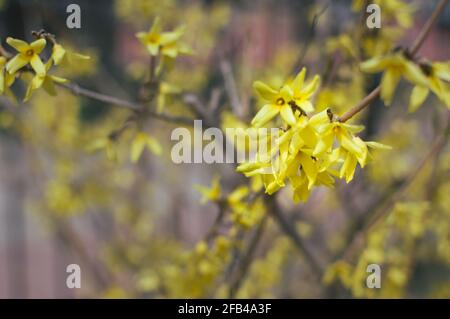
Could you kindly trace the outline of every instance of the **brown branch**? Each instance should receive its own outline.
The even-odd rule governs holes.
[[[446,137],[445,133],[437,137],[429,151],[415,168],[411,172],[400,186],[397,191],[390,196],[381,207],[366,219],[366,221],[357,231],[349,245],[343,251],[338,259],[344,258],[345,259],[350,259],[353,253],[363,246],[368,232],[387,216],[395,204],[401,199],[422,170],[428,162],[432,158],[441,151],[446,144]]]
[[[282,230],[291,240],[296,247],[302,254],[309,265],[313,273],[317,277],[316,279],[320,280],[324,271],[324,267],[320,264],[314,255],[311,251],[308,245],[304,242],[302,237],[298,233],[294,226],[288,221],[284,217],[281,212],[281,209],[277,203],[276,198],[267,196],[266,195],[265,200],[268,206],[269,213],[277,223]]]
[[[238,267],[236,274],[232,280],[229,291],[229,298],[234,298],[239,290],[250,268],[251,262],[255,254],[257,246],[260,241],[264,231],[267,221],[267,216],[268,215],[264,216],[253,235],[247,248],[246,251],[242,257],[240,265]]]
[[[423,27],[420,32],[410,49],[410,53],[415,54],[420,48],[423,44],[426,39],[432,28],[432,27],[444,10],[446,5],[447,5],[449,0],[441,0],[439,4],[436,7],[432,14]]]
[[[423,27],[420,32],[418,36],[411,47],[410,51],[413,55],[419,50],[431,30],[432,27],[437,20],[437,19],[443,11],[449,0],[442,0],[436,7],[432,14]],[[381,91],[381,86],[379,85],[356,105],[339,118],[339,122],[345,122],[361,111],[368,106],[378,97]]]
[[[126,108],[132,110],[136,112],[142,112],[150,115],[154,118],[167,122],[185,124],[192,125],[194,120],[187,117],[179,116],[174,116],[166,114],[160,113],[150,110],[146,110],[144,105],[115,97],[107,95],[83,88],[76,84],[72,83],[66,83],[64,84],[57,84],[60,86],[68,90],[76,95],[85,97],[102,102],[113,105]]]
[[[233,75],[232,68],[230,64],[227,60],[221,60],[220,63],[220,70],[222,74],[223,80],[224,78],[225,89],[229,99],[230,105],[235,115],[241,118],[243,115],[243,110],[239,98],[235,80]]]

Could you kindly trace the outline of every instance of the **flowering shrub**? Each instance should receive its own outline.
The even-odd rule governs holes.
[[[220,33],[231,19],[230,7],[222,2],[206,8],[196,3],[183,8],[184,26],[177,26],[172,22],[181,20],[177,1],[166,1],[158,7],[155,1],[115,1],[116,14],[138,31],[153,18],[150,30],[135,33],[135,42],[140,45],[145,58],[132,60],[126,68],[127,76],[139,86],[134,100],[79,87],[74,81],[95,72],[96,54],[79,54],[59,42],[58,37],[45,31],[33,31],[33,42],[8,37],[0,52],[0,92],[5,109],[0,114],[0,126],[16,134],[46,159],[46,163],[33,162],[42,185],[27,204],[56,228],[78,214],[102,211],[111,212],[115,224],[124,231],[117,237],[109,237],[99,260],[110,280],[100,283],[97,292],[105,296],[208,297],[268,297],[278,295],[289,269],[303,275],[313,273],[306,286],[313,287],[310,294],[293,283],[286,284],[289,296],[331,296],[338,291],[354,297],[408,297],[407,289],[416,266],[414,258],[432,258],[448,267],[450,245],[448,189],[448,109],[450,105],[450,61],[432,62],[417,53],[446,1],[442,1],[411,46],[399,48],[396,44],[412,24],[416,7],[406,1],[374,1],[382,8],[385,25],[375,33],[356,22],[354,27],[319,44],[311,38],[305,45],[300,63],[294,63],[300,50],[282,49],[268,66],[249,73],[249,61],[236,61],[236,67],[221,52],[215,71],[223,77],[219,85],[208,74],[208,48],[219,44]],[[174,203],[175,194],[165,196],[163,192],[184,180],[182,170],[190,170],[189,166],[165,166],[172,175],[150,177],[149,163],[171,162],[164,142],[174,124],[189,128],[200,118],[208,128],[277,128],[277,134],[263,137],[264,148],[258,149],[254,158],[238,165],[224,164],[237,172],[234,182],[228,183],[233,172],[223,172],[212,179],[211,185],[193,185],[201,196],[200,202],[217,208],[217,217],[204,235],[196,237],[196,244],[189,248],[176,235],[165,237],[159,233],[158,208],[147,202],[171,201],[174,206],[164,208],[184,211]],[[410,112],[417,112],[432,94],[440,108],[422,107],[446,121],[437,125],[431,147],[418,126],[420,116],[408,115],[396,101],[402,78],[413,86],[408,98]],[[115,107],[93,122],[79,120],[80,101],[86,98]],[[386,271],[381,289],[369,290],[365,284],[367,264],[381,264]],[[380,124],[379,134],[365,133],[369,108],[396,115]],[[299,221],[293,212],[299,207],[318,210],[318,217]],[[246,148],[252,137],[243,132],[235,148]],[[449,296],[448,288],[438,285],[428,295]],[[353,1],[352,12],[365,14],[364,1]],[[337,217],[349,222],[345,225],[319,225]],[[429,253],[416,257],[416,249],[432,245]],[[329,61],[325,71],[310,75],[323,64],[320,59]],[[348,189],[359,196],[338,200]],[[392,109],[382,111],[377,98]],[[348,214],[332,215],[340,207]],[[318,58],[308,57],[307,50],[317,53]],[[259,243],[266,249],[261,254],[257,248]],[[275,237],[268,242],[265,232]],[[375,194],[372,200],[366,198],[369,192]],[[176,186],[191,188],[186,182]],[[320,16],[314,15],[313,27]],[[321,186],[336,189],[327,192]]]

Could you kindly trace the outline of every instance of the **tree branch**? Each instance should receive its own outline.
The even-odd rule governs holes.
[[[192,125],[193,119],[187,117],[179,116],[174,116],[166,114],[160,113],[150,110],[146,110],[144,105],[104,94],[80,87],[79,85],[72,83],[67,83],[58,85],[70,91],[75,95],[86,97],[91,99],[110,104],[117,106],[126,108],[136,112],[142,112],[151,115],[152,117],[166,122],[183,124]]]

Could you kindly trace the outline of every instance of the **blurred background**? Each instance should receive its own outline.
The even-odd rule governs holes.
[[[316,279],[302,256],[272,220],[266,220],[263,232],[259,215],[246,223],[237,222],[233,212],[217,227],[223,243],[204,241],[220,211],[215,203],[201,204],[201,196],[194,185],[209,187],[214,177],[219,176],[222,192],[226,195],[246,180],[234,170],[234,166],[225,164],[172,164],[170,131],[178,125],[148,118],[142,126],[162,145],[163,152],[159,157],[147,151],[136,165],[128,160],[130,137],[126,133],[115,146],[119,161],[111,163],[102,152],[87,152],[89,145],[120,127],[131,112],[58,89],[56,98],[37,91],[28,103],[20,102],[26,88],[19,86],[13,87],[20,103],[13,107],[4,96],[0,101],[0,298],[151,297],[279,297],[283,298],[322,297],[450,297],[450,192],[448,139],[421,170],[409,189],[389,207],[391,217],[373,231],[365,247],[348,263],[337,263],[366,215],[394,196],[447,125],[448,109],[437,99],[431,96],[417,113],[406,112],[411,86],[401,82],[394,103],[388,109],[378,100],[354,121],[366,125],[363,137],[393,146],[393,151],[377,153],[367,169],[359,170],[350,185],[340,181],[334,189],[316,189],[306,203],[294,204],[288,191],[277,194],[277,203],[289,222],[296,227],[315,257],[325,268],[324,279]],[[66,7],[75,0],[0,0],[0,38],[2,46],[13,52],[4,40],[9,36],[32,41],[31,31],[44,29],[56,36],[57,41],[92,58],[61,70],[61,75],[84,87],[129,100],[137,100],[148,69],[148,55],[135,36],[136,32],[148,30],[156,16],[160,17],[166,31],[185,24],[184,42],[190,45],[195,53],[178,59],[163,81],[184,92],[195,92],[206,104],[217,91],[222,124],[249,123],[257,107],[251,85],[255,79],[277,85],[305,65],[309,76],[322,75],[322,87],[315,99],[318,111],[330,106],[336,114],[342,113],[360,100],[380,82],[380,75],[366,75],[357,71],[357,64],[372,55],[386,53],[394,44],[407,45],[413,41],[438,1],[391,1],[405,6],[389,7],[389,1],[381,1],[382,27],[379,31],[356,33],[361,17],[357,1],[294,1],[286,0],[228,1],[78,0],[81,10],[81,29],[68,29]],[[432,60],[445,61],[450,57],[450,9],[448,5],[420,51],[420,55]],[[372,262],[383,265],[382,289],[370,292],[349,281],[353,278],[366,278],[365,265]],[[164,98],[164,111],[170,114],[193,115],[180,98],[169,91]],[[67,289],[67,264],[79,264],[82,272],[82,289]],[[231,281],[237,290],[231,295],[226,292]],[[227,83],[227,71],[233,74],[233,83]],[[241,257],[247,246],[254,252]],[[231,84],[235,99],[229,98]],[[257,235],[258,245],[252,245]]]

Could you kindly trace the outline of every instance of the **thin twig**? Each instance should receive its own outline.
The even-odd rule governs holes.
[[[311,41],[320,18],[326,11],[330,5],[331,4],[331,0],[329,0],[319,11],[314,14],[306,39],[300,53],[298,58],[294,64],[294,70],[296,74],[300,70],[305,57],[310,46]]]
[[[235,115],[241,118],[244,115],[243,112],[238,94],[238,92],[230,63],[226,60],[222,60],[220,63],[220,69],[224,80],[225,88],[227,94],[229,99],[230,105]]]
[[[251,262],[255,254],[258,243],[260,242],[267,222],[267,215],[265,215],[261,221],[253,235],[247,248],[241,259],[240,265],[238,267],[236,274],[232,280],[229,291],[229,298],[234,298],[239,290],[250,268]]]
[[[444,10],[446,5],[447,5],[449,0],[441,0],[439,4],[436,7],[432,14],[427,21],[421,30],[418,36],[414,42],[410,49],[410,53],[415,54],[420,48],[423,44],[426,39],[432,28],[432,27]]]
[[[320,280],[324,271],[324,268],[318,261],[307,245],[300,236],[293,225],[287,221],[281,212],[281,209],[278,204],[275,198],[266,196],[265,199],[268,206],[269,212],[274,219],[282,230],[291,240],[298,249],[302,254],[309,265],[313,273],[317,277],[316,279]]]
[[[72,83],[67,83],[63,84],[57,84],[70,91],[74,94],[80,96],[87,97],[98,101],[117,106],[127,108],[136,112],[145,112],[155,118],[164,121],[174,123],[179,123],[183,124],[192,125],[193,123],[193,119],[181,116],[174,116],[166,114],[160,113],[150,110],[145,110],[143,105],[133,102],[97,92],[83,88],[76,84]]]
[[[432,158],[441,151],[446,144],[446,135],[442,134],[436,138],[430,150],[429,151],[420,162],[411,172],[395,193],[386,201],[384,205],[374,212],[366,221],[353,237],[353,239],[342,253],[339,259],[343,258],[347,259],[351,258],[353,252],[355,251],[364,244],[366,236],[379,222],[385,218],[392,208],[404,195],[419,174],[428,162]]]

